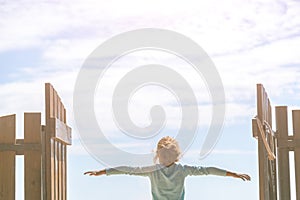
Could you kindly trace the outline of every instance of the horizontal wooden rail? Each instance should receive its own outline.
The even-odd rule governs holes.
[[[60,120],[56,118],[50,118],[49,121],[48,125],[49,127],[49,133],[50,133],[52,138],[56,140],[58,140],[62,142],[67,145],[71,145],[72,143],[72,129]]]
[[[37,144],[31,143],[24,144],[20,143],[22,144],[0,144],[0,152],[9,151],[15,151],[16,153],[16,155],[24,155],[24,151],[41,151],[42,147],[41,144]]]
[[[289,148],[290,151],[294,151],[294,147],[295,148],[300,146],[300,139],[295,139],[287,140],[279,139],[277,140],[278,144],[278,148]]]

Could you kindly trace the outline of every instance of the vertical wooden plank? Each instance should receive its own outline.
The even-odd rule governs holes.
[[[61,121],[64,122],[64,117],[65,119],[64,114],[65,114],[64,111],[65,109],[63,104],[60,105],[62,105],[61,108]]]
[[[61,117],[60,121],[61,120],[63,123],[64,121],[64,106],[61,101],[60,113]]]
[[[57,199],[60,200],[61,200],[60,195],[61,197],[60,190],[60,143],[59,141],[55,141],[57,142],[56,153],[57,151],[57,158],[56,156],[57,160],[57,192],[58,196]]]
[[[63,196],[62,200],[66,200],[66,145],[64,144],[62,144],[62,196]]]
[[[295,167],[296,185],[296,199],[299,200],[300,200],[300,146],[296,146],[294,150],[295,162]],[[294,136],[294,140],[300,140],[300,110],[293,110],[292,114],[293,116],[293,126]]]
[[[42,161],[41,159],[42,167],[42,173],[41,177],[42,181],[42,198],[43,200],[47,200],[47,189],[46,172],[46,132],[45,132],[46,127],[44,124],[42,127],[41,143],[42,147]]]
[[[54,104],[54,93],[52,85],[50,83],[46,83],[45,86],[45,99],[46,103],[45,101],[46,121],[46,125],[47,123],[48,122],[50,118],[54,117],[54,108],[53,110]]]
[[[263,86],[261,84],[257,84],[257,116],[261,121],[263,118]]]
[[[64,115],[63,117],[64,113],[64,106],[61,101],[60,104],[61,105],[60,108],[60,119],[63,123],[64,119]]]
[[[60,97],[59,98],[59,117],[60,121],[63,121],[63,114],[62,113],[63,109],[63,105]]]
[[[268,107],[269,113],[267,122],[268,122],[271,127],[272,127],[272,109],[271,104],[269,99],[268,101]]]
[[[290,180],[289,159],[289,151],[288,147],[279,147],[277,156],[278,162],[278,170],[279,192],[279,200],[289,200],[291,199],[290,192]],[[279,143],[282,142],[287,141],[288,133],[288,123],[287,106],[279,106],[277,107],[276,108],[276,127],[278,134],[278,139]]]
[[[60,121],[61,119],[61,100],[59,96],[57,96],[57,117]]]
[[[0,199],[3,200],[15,200],[15,152],[11,151],[7,151],[1,152],[0,150]],[[0,145],[3,144],[14,144],[15,142],[15,128],[16,124],[15,115],[12,115],[8,116],[0,117]]]
[[[63,108],[62,109],[62,123],[63,121],[66,125],[65,118],[65,107],[62,103]]]
[[[267,171],[266,160],[266,151],[260,134],[258,134],[258,153],[259,173],[259,199],[262,200],[268,200],[267,194],[267,190],[268,186],[266,178],[268,173]],[[264,89],[262,85],[261,84],[257,84],[257,118],[263,122],[265,113],[264,110],[264,97],[265,99],[264,93]]]
[[[63,120],[66,125],[66,109],[64,109],[64,120]]]
[[[268,120],[267,119],[268,106],[267,103],[268,101],[266,92],[264,87],[262,85],[263,95],[263,100],[262,105],[263,103],[263,116],[262,121],[263,119],[262,123],[264,120]]]
[[[54,157],[55,163],[55,186],[54,184],[55,190],[55,200],[59,200],[59,196],[58,183],[59,185],[58,180],[59,180],[58,177],[58,143],[59,142],[55,141],[55,159]]]
[[[58,142],[58,184],[59,196],[59,200],[62,200],[62,149],[61,151],[62,146],[61,142]]]
[[[24,177],[25,181],[25,199],[28,200],[32,199],[37,200],[42,199],[42,193],[41,188],[42,190],[41,179],[41,151],[24,151],[24,161],[25,173]],[[24,113],[24,144],[30,143],[41,144],[41,113]]]
[[[66,145],[62,145],[64,146],[64,166],[63,164],[64,168],[64,193],[65,199],[63,200],[67,200],[67,147]]]
[[[258,153],[259,159],[258,157],[259,163],[259,194],[260,200],[270,200],[268,199],[270,198],[266,197],[266,193],[269,192],[267,188],[268,188],[267,182],[266,178],[268,173],[267,171],[266,160],[267,160],[265,147],[264,146],[261,136],[258,136]]]
[[[45,168],[45,185],[46,183],[45,190],[46,200],[54,200],[54,196],[53,185],[54,184],[53,177],[53,166],[54,162],[53,157],[54,156],[53,151],[53,143],[51,137],[51,133],[50,120],[54,115],[54,91],[52,86],[50,83],[46,83],[45,86],[45,113],[46,122],[45,133],[44,142],[45,146],[43,147],[45,152],[45,164],[44,162]]]
[[[276,159],[274,160],[269,160],[269,162],[270,176],[271,182],[269,183],[271,192],[270,193],[270,198],[273,200],[277,200],[277,174],[276,163]],[[269,99],[267,99],[267,106],[268,110],[267,114],[267,118],[266,120],[270,127],[268,127],[272,130],[269,130],[269,138],[268,143],[271,149],[275,156],[276,156],[276,150],[275,141],[275,137],[273,136],[272,127],[272,109],[271,104]]]
[[[273,150],[274,154],[276,157],[276,159],[272,161],[274,172],[273,171],[274,175],[273,173],[274,181],[274,195],[276,196],[276,200],[278,199],[278,187],[277,172],[277,154],[276,139],[275,137],[272,138],[273,144]]]
[[[56,196],[55,185],[55,162],[56,164],[55,159],[55,142],[52,138],[51,140],[51,194],[52,200],[57,200],[55,194]]]
[[[54,101],[53,99],[54,103],[53,110],[54,110],[54,114],[53,118],[57,118],[58,114],[58,96],[55,90],[54,91]]]

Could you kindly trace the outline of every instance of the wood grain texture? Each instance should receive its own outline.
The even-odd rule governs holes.
[[[300,200],[300,145],[298,144],[294,149],[295,169],[296,183],[296,199],[299,200]],[[293,117],[293,121],[294,137],[295,140],[299,140],[300,138],[300,110],[293,110],[293,114],[292,112]]]
[[[24,183],[25,189],[25,199],[31,199],[38,200],[42,199],[42,195],[41,172],[41,151],[31,151],[26,150],[24,153],[24,163],[25,171],[24,175],[25,185]],[[24,144],[29,143],[34,143],[41,144],[41,113],[25,113],[24,118]]]
[[[0,151],[0,199],[7,200],[15,200],[15,152],[13,151]],[[14,144],[15,142],[15,135],[16,117],[15,115],[12,115],[8,116],[0,117],[0,147],[1,145],[2,144]]]

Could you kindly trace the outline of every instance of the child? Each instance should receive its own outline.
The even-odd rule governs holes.
[[[250,176],[246,174],[238,174],[221,169],[213,167],[201,167],[182,165],[176,163],[179,159],[181,152],[178,144],[176,140],[168,136],[163,138],[158,142],[157,147],[156,155],[154,159],[155,163],[158,158],[159,164],[153,166],[147,167],[124,167],[109,168],[104,170],[96,171],[89,171],[83,174],[93,176],[105,175],[124,174],[144,176],[149,177],[151,182],[151,188],[152,196],[153,200],[183,200],[185,192],[184,187],[184,181],[186,176],[191,175],[209,175],[207,174],[222,176],[230,176],[235,178],[239,178],[243,180],[250,180]]]

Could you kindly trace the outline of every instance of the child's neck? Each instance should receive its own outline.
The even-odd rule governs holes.
[[[165,167],[169,167],[172,166],[175,162],[172,163],[168,165],[161,164],[164,165]]]

